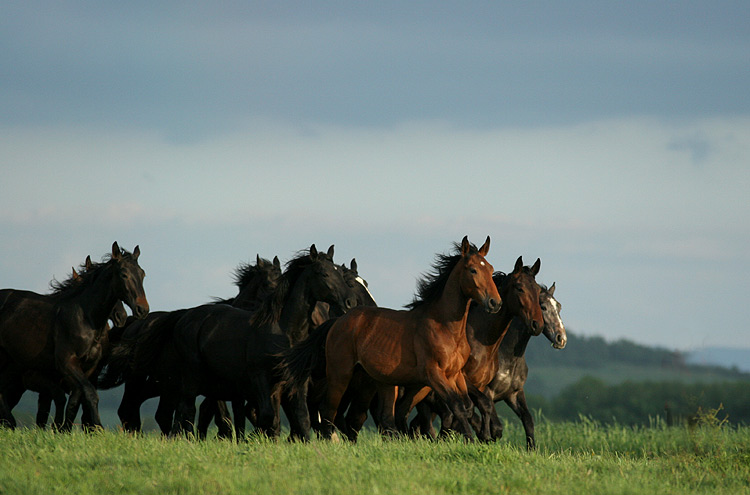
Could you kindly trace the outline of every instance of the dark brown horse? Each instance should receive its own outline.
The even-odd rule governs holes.
[[[367,404],[377,390],[380,403],[379,411],[380,423],[387,433],[396,432],[394,414],[397,386],[405,388],[405,396],[416,401],[432,389],[455,411],[456,416],[463,420],[463,434],[472,437],[466,408],[470,401],[461,371],[470,352],[465,334],[466,322],[470,301],[477,301],[489,311],[495,312],[500,309],[501,299],[491,277],[493,268],[485,259],[490,243],[489,236],[481,248],[477,249],[464,237],[454,256],[438,256],[435,273],[420,283],[417,297],[407,310],[367,307],[355,308],[334,322],[328,332],[325,348],[327,392],[321,408],[323,436],[330,438],[339,405],[358,364],[375,385],[372,394],[361,402]],[[307,379],[289,368],[290,375],[300,387]]]
[[[471,421],[479,439],[486,441],[492,440],[492,425],[501,423],[495,411],[493,402],[483,392],[498,373],[498,350],[501,346],[505,336],[514,321],[521,326],[528,328],[528,332],[539,334],[544,326],[543,312],[540,303],[540,288],[534,279],[540,270],[541,262],[538,258],[532,267],[524,267],[522,257],[518,257],[512,272],[508,274],[498,272],[492,277],[504,302],[501,309],[497,314],[489,314],[473,304],[469,312],[466,330],[467,339],[471,349],[471,353],[463,369],[471,399],[479,410],[480,416],[473,415]],[[432,415],[428,413],[430,405],[440,412],[443,430],[450,430],[454,421],[450,410],[435,397],[430,397],[425,403],[419,406],[418,422],[423,432],[431,431]]]
[[[107,322],[118,300],[125,302],[136,317],[146,317],[149,307],[142,284],[144,273],[137,261],[140,251],[137,245],[132,254],[119,248],[115,241],[109,260],[81,273],[81,280],[71,278],[64,282],[57,284],[52,294],[42,295],[33,292],[10,289],[0,290],[0,367],[3,371],[0,386],[0,422],[14,426],[15,421],[2,394],[16,386],[24,374],[30,371],[39,373],[55,384],[60,380],[83,400],[84,410],[93,427],[101,427],[96,389],[87,376],[87,368],[94,368],[101,357],[103,336],[107,328]],[[69,402],[63,429],[70,429],[78,404]]]
[[[528,374],[528,366],[525,359],[525,351],[530,338],[539,332],[529,331],[528,327],[521,322],[514,320],[499,349],[499,364],[497,372],[485,390],[486,395],[494,402],[504,401],[521,420],[524,428],[527,442],[527,449],[535,449],[534,422],[526,401],[524,387]],[[566,346],[567,340],[566,331],[560,316],[562,305],[553,297],[555,290],[555,283],[548,289],[541,287],[540,301],[544,320],[544,327],[542,332],[555,349],[562,349]],[[499,438],[503,435],[501,422],[498,430],[492,432],[495,438]]]

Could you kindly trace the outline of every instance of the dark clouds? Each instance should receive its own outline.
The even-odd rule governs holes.
[[[392,125],[403,121],[442,120],[469,127],[562,124],[628,115],[686,118],[748,113],[750,105],[741,88],[750,87],[750,35],[744,21],[750,17],[750,5],[743,2],[552,2],[513,4],[466,2],[450,6],[424,2],[382,2],[368,6],[345,2],[265,4],[250,3],[122,6],[83,3],[45,5],[22,4],[9,8],[2,22],[0,65],[6,68],[0,89],[1,121],[4,125],[46,123],[146,127],[178,140],[189,140],[235,128],[245,120],[258,117],[342,125]]]

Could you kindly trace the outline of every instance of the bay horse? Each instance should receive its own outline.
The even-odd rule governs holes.
[[[319,253],[313,244],[310,249],[288,262],[277,287],[259,310],[253,313],[226,305],[206,305],[188,310],[175,325],[173,341],[179,358],[181,377],[180,398],[171,435],[191,433],[195,414],[195,399],[199,395],[221,400],[232,400],[235,416],[235,428],[238,438],[244,437],[244,415],[240,409],[247,402],[257,407],[257,428],[268,436],[277,437],[279,432],[279,400],[283,405],[290,423],[292,438],[309,438],[309,418],[302,414],[299,402],[304,402],[304,394],[288,395],[282,391],[281,375],[278,370],[279,354],[296,342],[306,337],[309,330],[309,316],[318,301],[323,301],[343,312],[355,305],[355,299],[341,272],[333,262],[333,246],[325,253]]]
[[[527,404],[524,390],[524,386],[528,376],[528,366],[525,359],[525,353],[529,339],[539,333],[530,332],[527,326],[514,320],[499,349],[499,364],[497,372],[487,387],[485,392],[492,402],[504,401],[520,419],[525,430],[527,449],[532,450],[536,447],[534,432],[534,421]],[[562,306],[554,297],[555,283],[548,289],[541,285],[540,301],[544,320],[543,334],[550,341],[553,348],[558,349],[564,349],[567,342],[566,331],[560,315]],[[499,430],[493,432],[493,436],[499,439],[502,435],[502,424],[500,423]]]
[[[86,375],[86,366],[95,367],[101,357],[103,335],[106,331],[107,321],[119,299],[128,305],[136,317],[143,318],[148,314],[149,307],[143,287],[144,272],[137,262],[140,252],[137,245],[132,254],[120,248],[116,241],[112,246],[112,253],[105,262],[83,272],[79,280],[71,278],[56,285],[52,294],[42,295],[29,291],[10,289],[0,290],[0,362],[4,363],[0,393],[0,422],[13,427],[16,422],[4,397],[4,391],[15,386],[24,374],[30,371],[37,372],[55,382],[60,380],[82,399],[85,412],[93,427],[101,427],[96,389]],[[73,404],[68,403],[62,430],[69,430],[73,422]]]
[[[394,409],[398,387],[403,387],[409,400],[421,399],[431,388],[448,404],[463,421],[462,432],[468,439],[472,438],[466,408],[470,401],[461,371],[470,352],[465,334],[467,314],[471,300],[481,303],[487,311],[498,312],[502,301],[491,278],[493,269],[485,257],[489,249],[489,236],[479,250],[464,237],[460,245],[456,245],[457,255],[438,255],[434,272],[420,282],[417,295],[406,311],[375,307],[357,307],[333,322],[327,332],[325,351],[327,390],[321,409],[323,437],[331,438],[340,401],[350,383],[356,366],[360,366],[375,385],[375,390],[365,401],[368,405],[376,390],[378,394],[380,423],[388,434],[396,433]],[[295,359],[293,350],[288,356],[287,374],[297,387],[303,387],[307,379],[304,356]],[[303,346],[301,349],[314,350],[314,346]]]
[[[493,275],[493,280],[503,300],[502,308],[498,313],[490,314],[473,304],[469,312],[466,329],[466,335],[471,351],[470,355],[462,371],[466,379],[469,394],[480,415],[471,415],[471,422],[480,440],[489,441],[493,439],[492,426],[500,423],[492,402],[484,392],[499,371],[498,352],[513,322],[528,329],[531,333],[539,334],[544,326],[543,312],[540,302],[540,288],[535,279],[541,267],[541,262],[538,258],[532,267],[525,267],[521,256],[516,261],[513,271],[508,274],[498,272]],[[416,421],[423,433],[432,433],[432,409],[440,413],[443,432],[450,430],[454,421],[451,411],[434,396],[417,406],[419,412]],[[401,428],[405,428],[406,417],[402,417]]]
[[[169,434],[173,426],[174,414],[178,402],[179,374],[177,357],[172,338],[172,333],[175,324],[187,310],[181,310],[151,312],[144,320],[129,320],[127,324],[112,330],[113,344],[112,354],[99,380],[99,388],[108,389],[124,384],[124,389],[118,412],[123,429],[130,432],[141,431],[140,408],[146,400],[156,397],[161,397],[154,417],[163,434]],[[242,308],[249,310],[260,306],[260,302],[274,290],[281,276],[281,268],[278,256],[271,261],[256,255],[256,265],[242,263],[236,268],[234,274],[235,285],[239,288],[238,295],[230,299],[218,300],[214,304],[240,304]],[[224,413],[227,408],[210,399],[204,410],[205,432],[211,419],[220,411]],[[226,428],[227,415],[223,413],[218,422],[220,436],[231,437],[231,430]]]

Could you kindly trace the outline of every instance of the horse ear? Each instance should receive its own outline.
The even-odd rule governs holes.
[[[72,276],[73,280],[78,280],[80,279],[80,275],[77,272],[73,266],[72,268]]]
[[[317,259],[318,253],[315,244],[312,244],[310,248],[310,253],[309,251],[310,256],[313,260]]]
[[[470,248],[470,244],[468,238],[468,236],[464,236],[464,237],[461,242],[461,254],[462,256],[466,256],[469,252]]]
[[[553,282],[552,286],[548,288],[548,292],[550,295],[550,296],[554,295],[555,289],[555,282]]]
[[[357,263],[355,258],[354,257],[351,261],[350,266],[351,271],[357,272]]]
[[[531,269],[531,272],[534,277],[539,273],[541,265],[541,261],[539,257],[534,264]]]
[[[280,261],[278,257],[279,256],[274,256],[273,263],[273,264],[276,268],[281,269]]]
[[[327,252],[327,255],[332,259],[334,255],[334,245],[332,244],[329,248]]]
[[[260,266],[262,265],[262,261],[259,255],[260,254],[256,254],[256,266]]]
[[[521,257],[520,255],[515,264],[515,266],[513,271],[516,272],[520,271],[523,267],[523,263],[522,256]]]
[[[85,266],[86,270],[90,270],[91,269],[93,265],[90,255],[88,255],[85,261]]]
[[[112,258],[115,259],[119,259],[121,255],[121,251],[117,242],[115,241],[112,246]]]
[[[486,256],[489,250],[490,244],[490,236],[488,235],[485,242],[479,250],[479,254],[484,257],[485,256]]]
[[[136,246],[133,251],[133,257],[137,260],[140,255],[140,252],[139,245],[136,245]]]

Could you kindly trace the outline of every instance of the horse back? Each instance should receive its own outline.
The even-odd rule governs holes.
[[[404,384],[424,381],[424,361],[430,358],[431,353],[422,342],[420,331],[420,318],[415,318],[412,311],[405,311],[374,307],[355,307],[337,320],[330,329],[326,344],[326,362],[327,368],[360,364],[371,377],[382,383]]]

